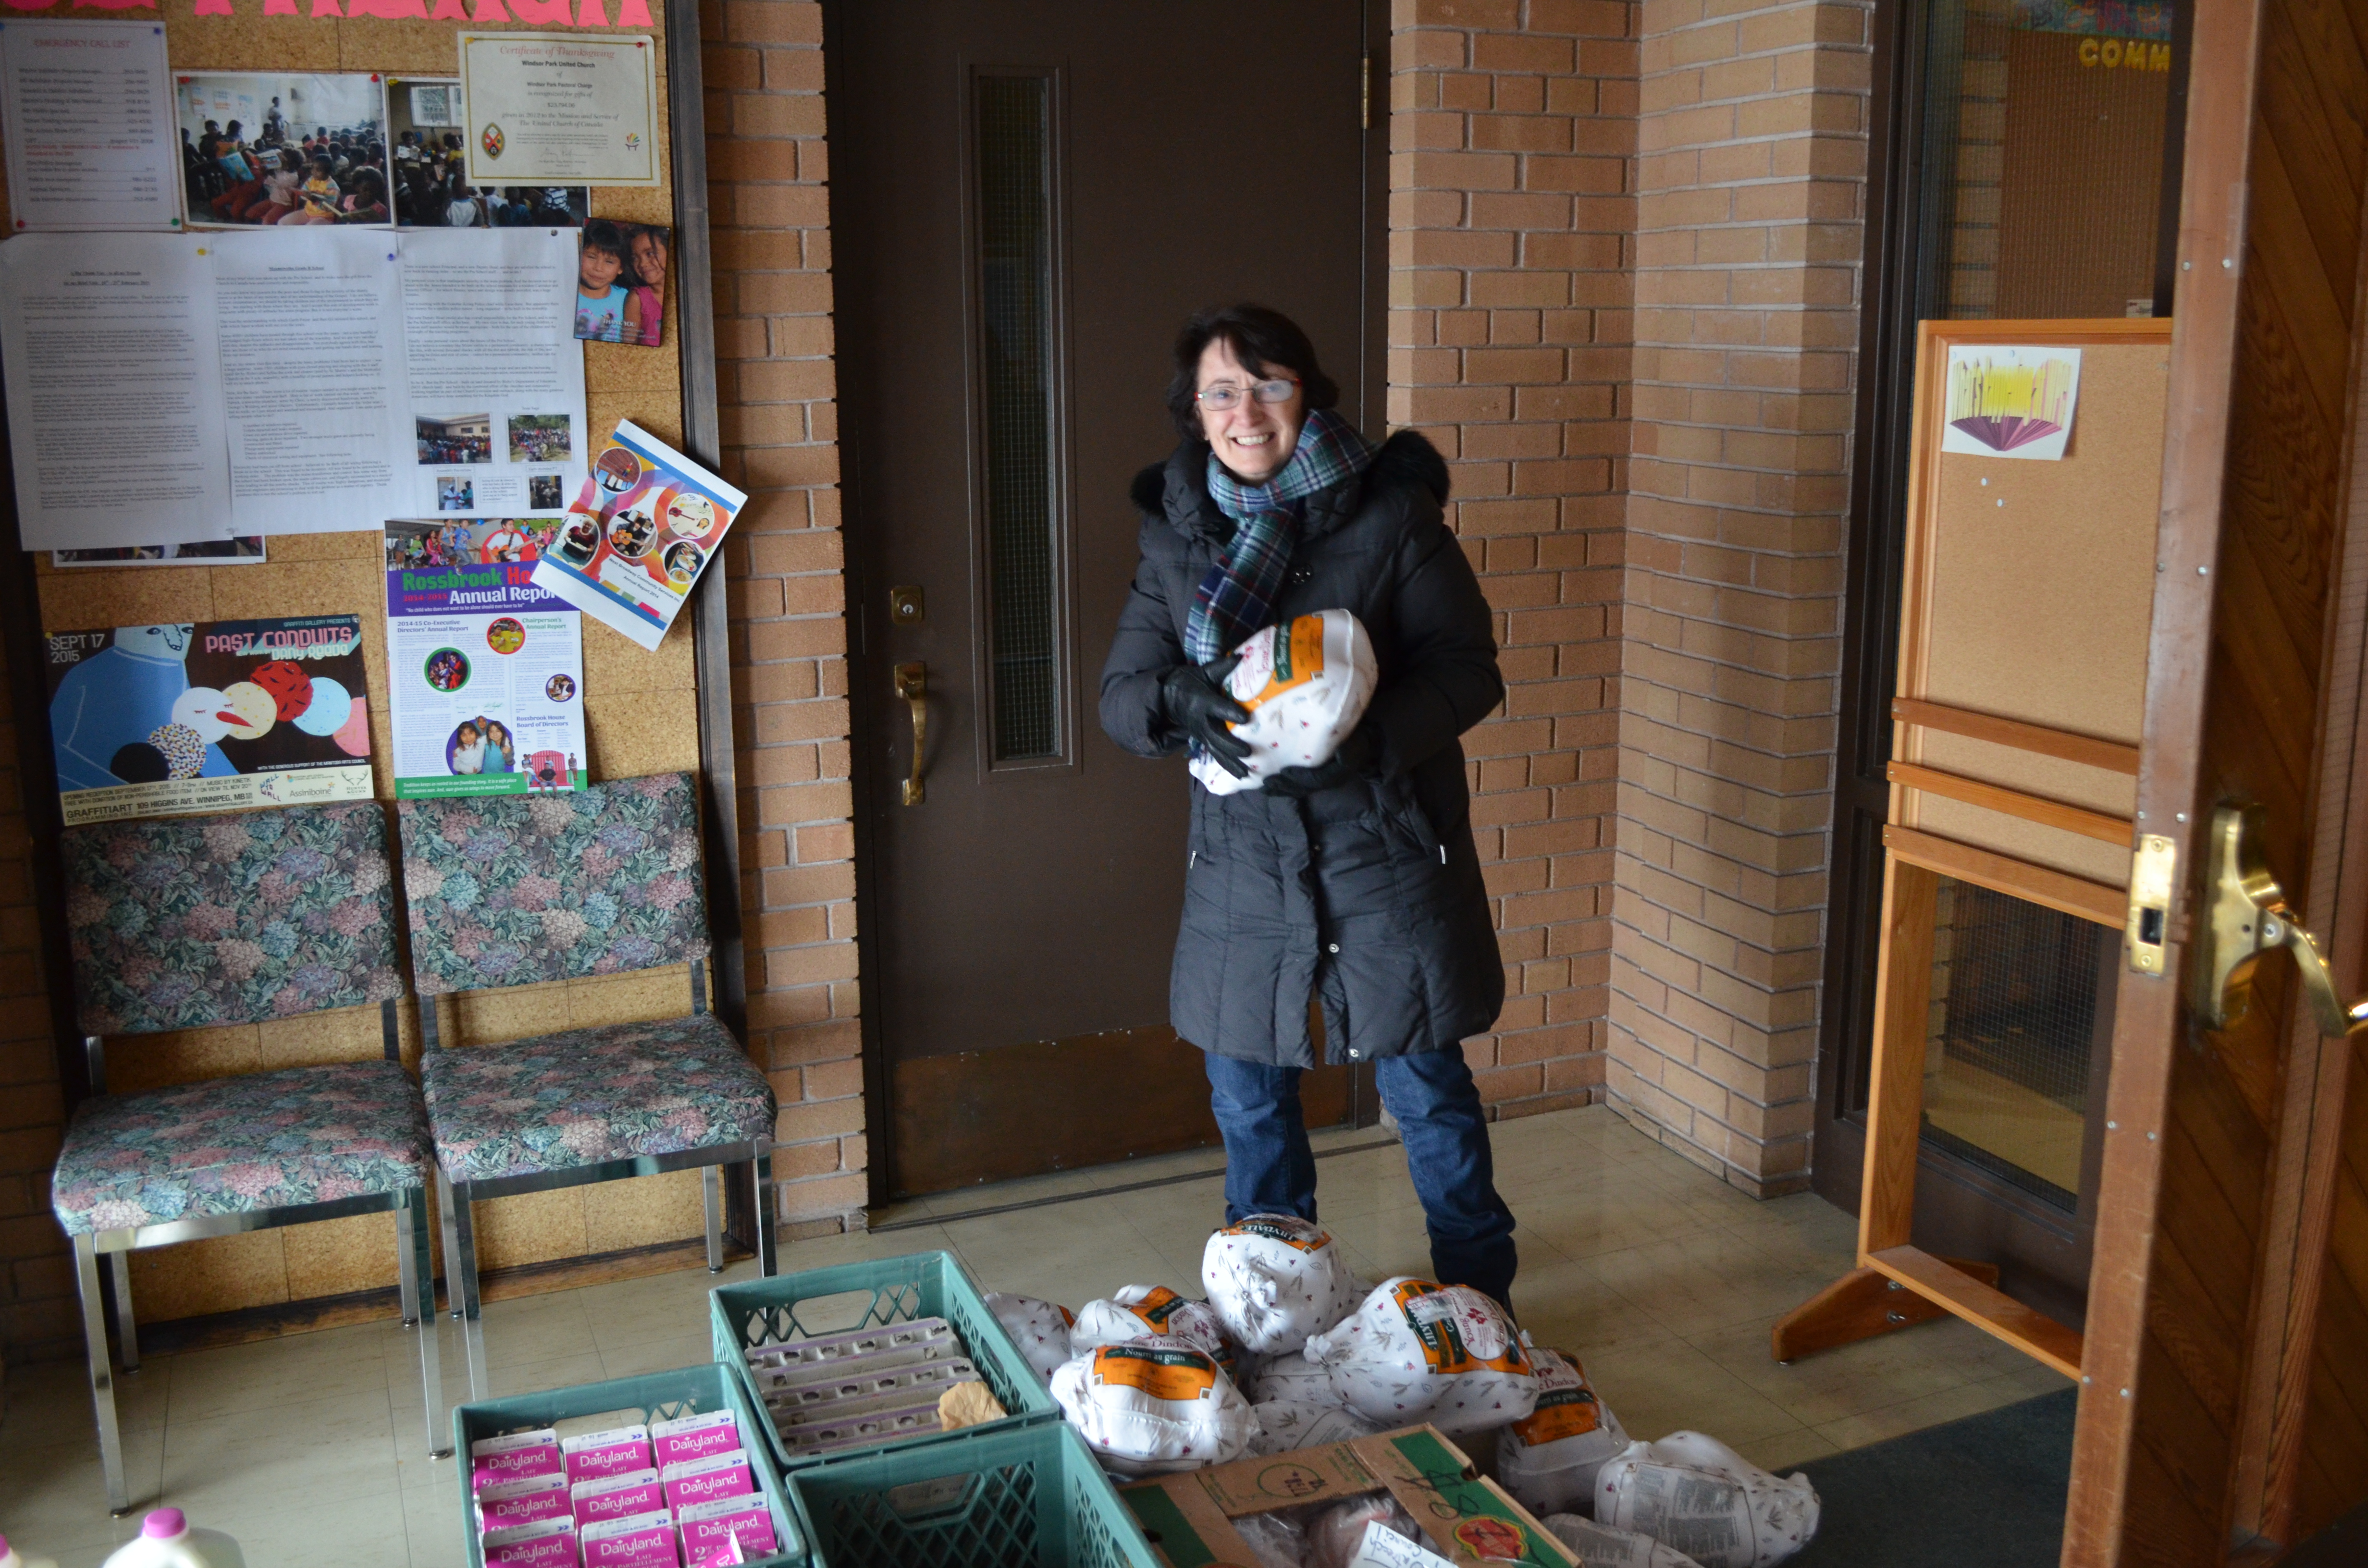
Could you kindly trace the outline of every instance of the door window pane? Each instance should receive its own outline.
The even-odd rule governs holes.
[[[1924,1137],[2069,1214],[2077,1209],[2091,1064],[2098,1041],[2100,988],[2113,933],[2096,924],[1973,884],[1944,878],[1940,886],[1926,1040]]]
[[[976,220],[984,449],[992,756],[996,762],[1055,757],[1061,751],[1055,601],[1053,290],[1051,81],[1042,75],[982,75],[975,79],[977,170]]]
[[[1936,0],[1927,34],[1923,296],[1918,314],[1926,319],[2045,319],[2153,314],[2167,120],[2173,81],[2172,6],[2164,0]]]

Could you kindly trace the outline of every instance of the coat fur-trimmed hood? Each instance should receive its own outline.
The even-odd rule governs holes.
[[[1204,483],[1207,443],[1194,439],[1183,442],[1168,460],[1142,469],[1130,484],[1130,497],[1137,509],[1152,517],[1165,517],[1189,529],[1202,509],[1212,509]],[[1443,506],[1450,492],[1450,475],[1443,459],[1428,438],[1417,430],[1403,429],[1386,438],[1363,477],[1359,497],[1395,489],[1420,486]]]

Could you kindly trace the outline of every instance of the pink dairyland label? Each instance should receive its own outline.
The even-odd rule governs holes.
[[[524,1568],[573,1568],[578,1562],[578,1547],[574,1519],[564,1517],[525,1526],[487,1531],[482,1540],[484,1559],[489,1568],[499,1565],[520,1565]]]
[[[483,1486],[476,1494],[476,1507],[481,1529],[488,1530],[518,1527],[571,1515],[568,1486],[564,1474],[554,1473]]]
[[[729,1499],[688,1506],[677,1513],[687,1563],[697,1568],[729,1559],[730,1543],[736,1538],[741,1557],[750,1560],[777,1552],[778,1539],[769,1513],[759,1501]]]
[[[660,1510],[666,1506],[658,1471],[646,1469],[626,1474],[576,1483],[569,1489],[574,1517],[580,1527]]]
[[[560,1444],[555,1431],[547,1428],[476,1440],[470,1445],[472,1491],[482,1491],[492,1484],[543,1475],[561,1473],[564,1468]]]
[[[743,1449],[734,1414],[728,1409],[654,1424],[650,1429],[657,1466],[661,1469],[678,1463]]]
[[[666,1506],[674,1508],[747,1495],[755,1490],[750,1468],[744,1453],[731,1452],[672,1466],[661,1472]]]
[[[586,1528],[580,1539],[583,1568],[680,1568],[680,1558],[671,1515],[663,1510]]]
[[[612,1476],[654,1468],[647,1427],[637,1425],[568,1437],[562,1445],[566,1474],[570,1483]]]

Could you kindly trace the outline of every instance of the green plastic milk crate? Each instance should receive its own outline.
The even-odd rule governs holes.
[[[962,1432],[948,1441],[887,1450],[804,1468],[785,1478],[819,1562],[833,1568],[1162,1568],[1161,1560],[1080,1437],[1064,1423]]]
[[[1041,1379],[984,1301],[984,1293],[951,1253],[936,1251],[793,1273],[715,1289],[711,1295],[714,1354],[732,1371],[748,1405],[757,1411],[774,1462],[783,1472],[888,1449],[940,1443],[969,1434],[1059,1421],[1061,1413]],[[793,1457],[768,1419],[746,1364],[746,1349],[929,1317],[947,1319],[979,1373],[1008,1415],[962,1432],[913,1434],[871,1447]]]
[[[512,1432],[536,1429],[580,1417],[620,1413],[619,1425],[653,1422],[729,1408],[735,1414],[758,1493],[765,1497],[781,1551],[749,1562],[766,1568],[800,1568],[808,1562],[807,1537],[796,1521],[792,1506],[756,1435],[769,1431],[768,1424],[723,1367],[709,1364],[460,1405],[452,1413],[462,1528],[471,1568],[484,1568],[471,1487],[470,1447],[474,1441]]]

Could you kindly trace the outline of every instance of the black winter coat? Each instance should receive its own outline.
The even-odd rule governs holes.
[[[1474,843],[1461,736],[1503,699],[1489,609],[1464,553],[1442,522],[1449,474],[1436,449],[1417,432],[1389,438],[1363,476],[1309,496],[1276,619],[1345,607],[1364,624],[1375,649],[1380,679],[1363,724],[1379,743],[1380,775],[1296,800],[1255,790],[1219,797],[1193,781],[1187,892],[1171,980],[1171,1020],[1181,1037],[1215,1054],[1285,1066],[1315,1066],[1307,1008],[1311,992],[1322,1000],[1329,1062],[1451,1049],[1493,1024],[1504,998],[1503,972]],[[1234,527],[1206,493],[1204,443],[1188,439],[1166,463],[1144,470],[1131,490],[1143,513],[1140,564],[1101,680],[1102,727],[1121,747],[1150,758],[1181,750],[1184,739],[1163,723],[1159,678],[1185,660],[1182,638],[1196,586],[1230,541]]]

